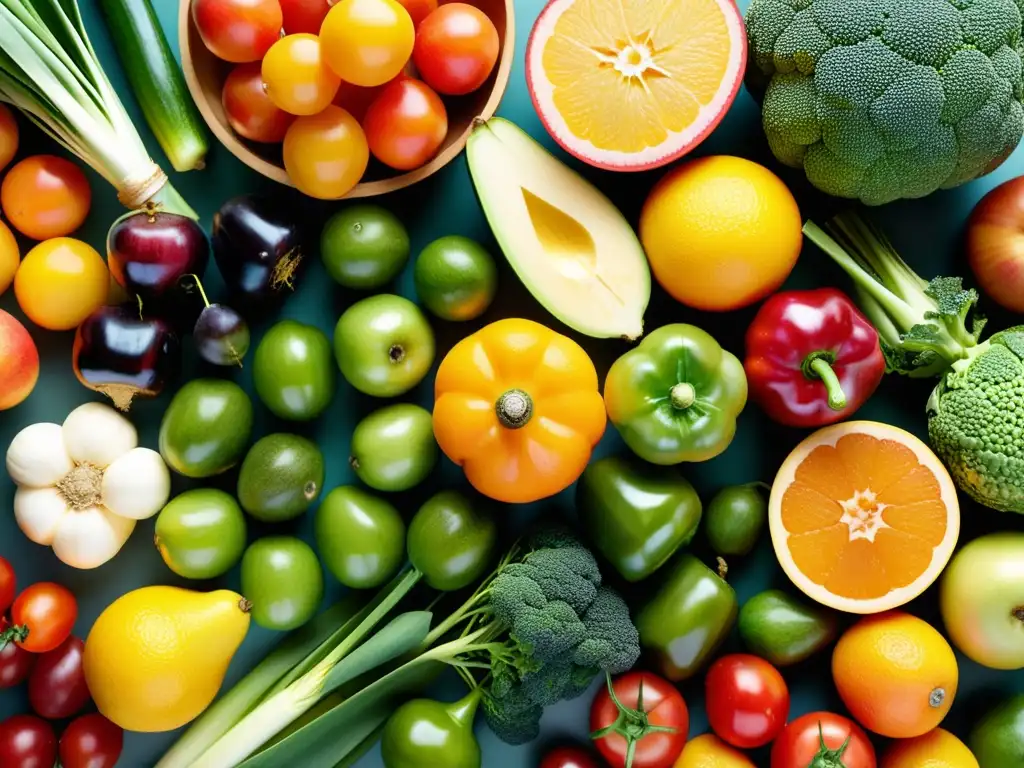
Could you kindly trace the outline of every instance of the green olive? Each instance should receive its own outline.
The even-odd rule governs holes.
[[[275,536],[259,539],[250,545],[242,558],[241,573],[242,595],[252,603],[251,615],[254,621],[264,628],[282,631],[294,629],[304,624],[314,616],[320,605],[324,591],[323,575],[317,556],[309,545],[297,538],[286,536]]]
[[[483,576],[491,562],[497,539],[497,527],[492,517],[478,509],[463,495],[455,491],[442,491],[425,502],[413,518],[409,527],[406,547],[413,566],[423,573],[426,583],[433,588],[442,591],[453,591],[465,588]]]
[[[371,589],[381,586],[395,575],[405,561],[405,524],[397,509],[387,501],[353,486],[343,486],[334,489],[324,498],[316,514],[314,524],[317,547],[324,564],[342,584],[354,589]]]
[[[355,428],[352,439],[350,463],[357,476],[367,485],[377,490],[395,492],[408,490],[426,479],[438,461],[439,451],[434,435],[431,414],[421,407],[410,404],[397,404],[382,408],[366,416]]]
[[[716,553],[723,556],[744,556],[753,549],[762,531],[767,518],[767,503],[755,484],[723,488],[711,501],[705,514],[705,528],[710,544]]]

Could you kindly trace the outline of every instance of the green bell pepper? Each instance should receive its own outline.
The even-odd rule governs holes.
[[[628,582],[643,580],[660,567],[680,548],[692,540],[701,518],[702,508],[700,500],[692,485],[674,469],[652,466],[633,459],[609,457],[590,464],[577,483],[576,506],[582,528],[597,549]]]
[[[606,381],[604,395],[608,416],[632,451],[648,462],[661,465],[706,461],[723,452],[730,445],[736,430],[736,420],[747,401],[747,381],[742,364],[737,357],[722,348],[711,335],[693,325],[673,324],[654,330],[635,348],[621,356],[610,368]]]
[[[731,586],[694,556],[684,552],[672,565],[659,589],[648,603],[642,607],[635,620],[642,646],[649,654],[662,675],[674,683],[687,679],[699,671],[726,638],[737,618],[738,606],[736,595]]]

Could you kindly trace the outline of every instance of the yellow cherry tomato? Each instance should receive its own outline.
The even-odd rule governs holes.
[[[320,112],[332,102],[342,81],[327,65],[323,58],[322,47],[318,36],[303,33],[286,36],[275,42],[263,59],[261,73],[267,96],[279,109],[294,115],[314,115]]]
[[[72,238],[55,238],[38,244],[26,254],[16,274],[14,284],[15,295],[22,310],[33,323],[43,328],[60,331],[74,329],[107,300],[109,275],[105,262],[96,251],[86,243]]]
[[[407,64],[413,51],[415,40],[415,28],[409,12],[395,0],[341,0],[328,13],[323,23],[320,34],[326,60],[335,73],[344,81],[358,86],[371,87],[383,84],[397,76]]]
[[[4,223],[0,221],[0,296],[8,289],[13,281],[20,263],[20,253],[18,244],[12,232]]]
[[[0,170],[4,169],[13,159],[17,151],[19,143],[19,131],[18,124],[11,109],[4,104],[0,103]]]
[[[713,734],[704,734],[687,742],[682,753],[672,768],[755,768],[755,764],[740,751],[730,746]]]
[[[348,193],[362,178],[369,160],[369,152],[365,133],[353,116],[342,108],[333,105],[316,115],[298,118],[290,127],[284,139],[283,152],[284,165],[293,184],[302,192],[312,197],[323,199],[338,199]]]

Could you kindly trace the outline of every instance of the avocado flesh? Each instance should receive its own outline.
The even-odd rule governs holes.
[[[480,202],[502,251],[528,290],[552,315],[580,333],[599,338],[638,338],[643,332],[643,315],[650,297],[650,270],[637,234],[611,201],[581,176],[561,162],[517,126],[499,117],[475,126],[467,145],[467,160]]]

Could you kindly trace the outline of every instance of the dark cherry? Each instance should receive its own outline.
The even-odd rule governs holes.
[[[110,229],[107,240],[108,264],[112,276],[125,290],[146,302],[164,297],[175,290],[183,276],[190,274],[202,274],[209,260],[209,246],[205,233],[196,221],[186,216],[154,210],[144,210],[130,213],[120,218]]]
[[[212,241],[214,257],[224,280],[232,296],[240,305],[248,309],[268,307],[292,292],[304,261],[304,251],[300,227],[282,208],[280,204],[258,196],[247,195],[234,198],[226,202],[213,217]]]
[[[133,302],[116,306],[104,306],[93,312],[77,329],[73,350],[73,365],[76,376],[83,385],[110,398],[118,409],[127,412],[135,396],[153,397],[159,395],[166,383],[176,377],[181,367],[181,345],[170,324],[161,318],[151,316],[141,317],[139,306]]]
[[[239,313],[230,307],[217,303],[206,305],[196,322],[193,335],[198,353],[205,360],[216,365],[240,365],[250,346],[250,335],[249,326]]]

